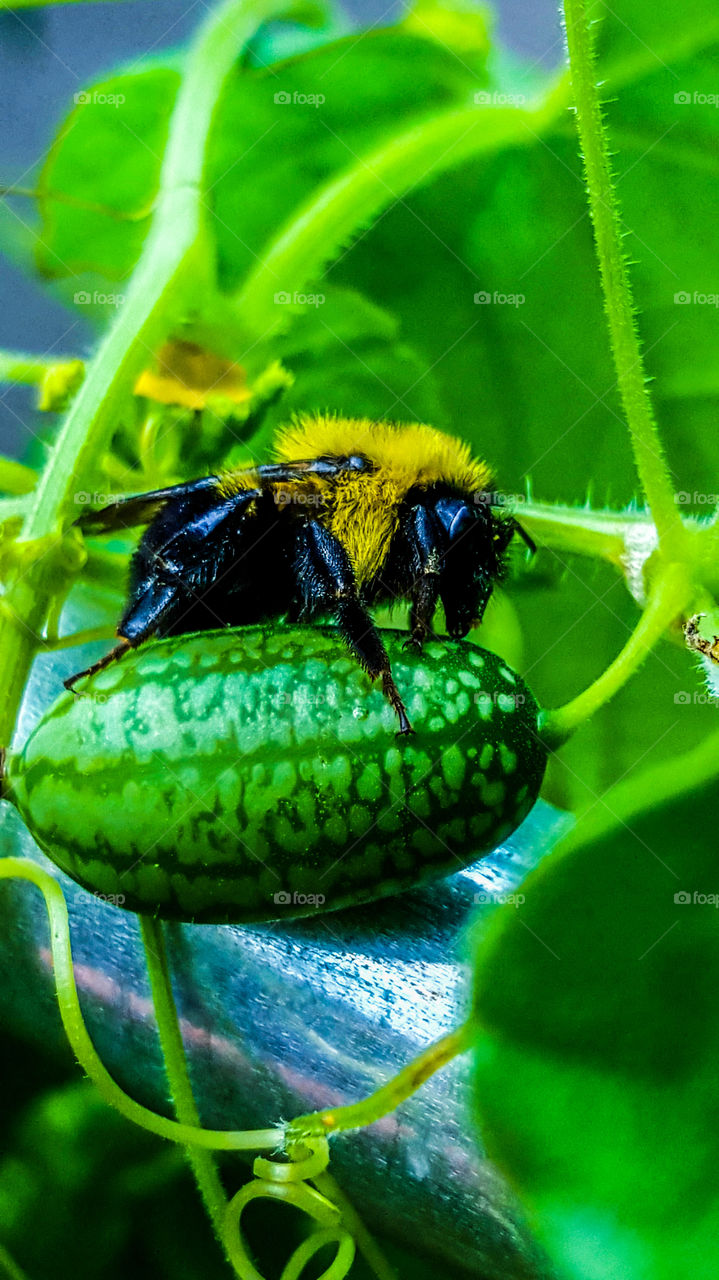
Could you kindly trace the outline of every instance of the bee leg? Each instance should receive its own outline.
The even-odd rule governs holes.
[[[432,623],[438,602],[440,574],[438,554],[433,552],[414,586],[412,594],[410,618],[410,636],[403,647],[420,653],[426,639],[433,634]]]
[[[404,735],[412,731],[405,707],[392,675],[389,659],[379,634],[359,595],[351,563],[340,542],[318,522],[312,521],[297,527],[295,566],[305,617],[329,611],[336,617],[340,631],[350,650],[372,680],[381,678],[383,692],[398,717],[400,733]]]
[[[334,610],[344,639],[362,667],[373,680],[381,678],[383,694],[387,699],[398,717],[400,735],[406,735],[413,732],[404,704],[393,677],[388,656],[379,634],[370,616],[358,597],[356,589],[351,593],[336,593]]]
[[[398,717],[399,727],[398,732],[401,736],[406,736],[414,732],[408,718],[406,710],[393,678],[388,661],[387,668],[382,674],[382,690],[384,695],[390,703]]]
[[[404,645],[405,649],[421,652],[424,642],[432,633],[432,623],[438,602],[441,567],[441,531],[427,508],[419,504],[410,508],[403,526],[403,533],[408,545],[414,581],[409,592],[411,602],[410,623],[410,636]]]
[[[124,637],[120,637],[120,642],[108,653],[89,667],[76,673],[63,681],[66,690],[72,690],[75,684],[81,679],[92,675],[107,667],[113,662],[120,659],[128,650],[132,643]]]
[[[443,600],[448,636],[454,640],[462,640],[471,629],[480,628],[486,607],[491,597],[493,586],[493,580],[487,575],[477,591],[473,616],[466,611],[466,590],[462,585],[454,584],[445,588],[443,592]]]
[[[76,673],[64,681],[65,688],[71,690],[80,679],[95,674],[123,656],[129,649],[137,646],[157,630],[159,624],[167,619],[168,615],[178,603],[178,594],[176,585],[150,579],[137,588],[118,628],[119,644],[103,657],[86,669]]]

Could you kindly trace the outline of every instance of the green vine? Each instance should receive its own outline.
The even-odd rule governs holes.
[[[140,924],[145,956],[165,1068],[177,1115],[182,1124],[195,1128],[200,1128],[200,1120],[190,1081],[173,993],[162,923],[148,916],[140,916]],[[219,1175],[210,1152],[190,1145],[187,1154],[197,1185],[220,1244],[224,1246],[227,1202]]]
[[[565,25],[578,130],[586,175],[590,212],[594,228],[609,334],[619,387],[638,472],[662,545],[667,555],[680,556],[685,544],[684,533],[649,396],[638,334],[626,259],[621,246],[621,226],[616,195],[610,168],[609,149],[598,93],[596,65],[587,0],[564,0]]]
[[[254,1131],[215,1131],[167,1119],[131,1099],[112,1078],[98,1056],[84,1023],[73,968],[68,913],[62,890],[50,874],[28,859],[9,857],[0,859],[0,879],[21,879],[35,885],[42,894],[50,922],[51,946],[58,1007],[67,1038],[80,1065],[95,1085],[101,1097],[130,1121],[164,1139],[209,1150],[240,1151],[273,1150],[283,1145],[284,1129],[280,1127]]]
[[[141,916],[141,929],[165,1066],[179,1121],[168,1120],[133,1100],[110,1076],[95,1049],[83,1019],[74,972],[68,914],[62,889],[48,872],[28,859],[0,858],[0,880],[20,879],[37,886],[43,897],[49,920],[56,993],[62,1024],[77,1060],[105,1101],[132,1122],[156,1135],[184,1145],[217,1237],[240,1280],[264,1280],[253,1264],[242,1237],[240,1221],[245,1208],[256,1198],[280,1200],[304,1211],[319,1228],[297,1248],[282,1272],[284,1280],[297,1280],[309,1259],[328,1243],[338,1246],[335,1258],[320,1280],[344,1280],[354,1258],[356,1241],[379,1280],[395,1280],[389,1265],[352,1207],[326,1171],[329,1160],[327,1135],[331,1128],[322,1114],[305,1118],[299,1135],[295,1125],[255,1131],[219,1131],[202,1128],[191,1088],[173,994],[162,928],[158,921]],[[422,1055],[423,1071],[407,1069],[369,1101],[365,1124],[392,1109],[387,1101],[405,1099],[435,1070],[461,1049],[456,1035]],[[211,1151],[286,1151],[289,1162],[258,1157],[253,1163],[254,1178],[227,1202]],[[347,1108],[355,1125],[357,1108]],[[337,1111],[338,1128],[347,1128]]]
[[[572,88],[608,327],[618,383],[637,469],[659,541],[659,554],[647,606],[622,652],[591,686],[560,709],[546,713],[543,731],[550,746],[561,744],[625,685],[669,626],[701,593],[701,545],[682,522],[648,393],[626,260],[622,251],[619,210],[610,167],[609,150],[598,93],[596,65],[587,0],[563,0]]]

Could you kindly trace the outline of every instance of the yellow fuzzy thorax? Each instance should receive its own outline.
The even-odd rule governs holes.
[[[358,584],[369,582],[381,569],[397,526],[400,504],[410,489],[443,482],[464,493],[490,490],[494,482],[487,464],[473,458],[468,445],[425,424],[398,425],[369,421],[320,416],[304,417],[277,433],[274,450],[277,462],[296,462],[326,457],[362,454],[373,464],[373,472],[342,472],[331,479],[309,475],[273,486],[279,501],[312,503],[312,514],[338,539],[349,556]],[[222,488],[227,492],[255,486],[258,476],[254,470],[224,475]]]
[[[404,493],[412,486],[446,482],[467,493],[491,488],[491,473],[485,462],[474,460],[467,444],[428,425],[379,423],[371,420],[318,416],[300,418],[297,422],[281,430],[276,437],[274,450],[277,460],[288,461],[324,456],[365,455],[376,467],[385,471]]]

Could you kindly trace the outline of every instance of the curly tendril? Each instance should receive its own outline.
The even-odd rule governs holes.
[[[326,1170],[329,1163],[329,1150],[327,1140],[321,1137],[302,1149],[297,1149],[297,1158],[287,1163],[258,1157],[253,1166],[255,1178],[234,1196],[227,1207],[225,1222],[225,1248],[241,1280],[264,1280],[255,1268],[246,1249],[241,1228],[242,1213],[254,1199],[269,1199],[282,1201],[306,1213],[317,1224],[309,1237],[299,1245],[283,1268],[280,1280],[298,1280],[307,1264],[326,1245],[336,1245],[335,1257],[317,1280],[345,1280],[355,1258],[355,1241],[343,1224],[343,1212],[325,1195],[314,1187],[307,1185],[307,1180],[316,1178]]]

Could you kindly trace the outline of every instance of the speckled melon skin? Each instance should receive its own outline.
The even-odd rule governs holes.
[[[378,688],[362,673],[332,628],[272,626],[207,632],[150,642],[79,686],[82,696],[64,694],[40,721],[21,752],[8,759],[7,789],[33,835],[52,860],[89,891],[112,896],[128,909],[186,921],[245,922],[288,918],[365,902],[458,870],[493,849],[519,825],[537,799],[547,755],[537,735],[537,705],[526,685],[500,658],[470,643],[430,642],[420,656],[403,651],[404,632],[383,632],[396,680],[416,733],[398,737],[395,716]]]

